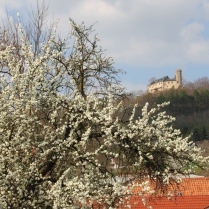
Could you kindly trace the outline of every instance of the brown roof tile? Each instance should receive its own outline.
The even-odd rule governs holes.
[[[175,192],[176,196],[164,197],[166,196],[146,196],[145,194],[144,202],[146,203],[145,206],[142,200],[142,196],[136,195],[136,193],[140,191],[140,187],[135,187],[132,197],[130,198],[128,206],[125,204],[119,206],[118,209],[173,209],[209,209],[209,178],[183,178],[181,183],[177,186],[172,187],[172,188]],[[94,204],[94,209],[104,209],[105,207],[104,205]],[[151,188],[154,188],[154,185],[151,185]]]
[[[172,187],[168,188],[173,191],[173,192],[176,196],[167,197],[163,196],[147,196],[145,195],[146,206],[143,204],[142,197],[138,196],[134,196],[134,193],[135,193],[140,191],[140,187],[135,187],[135,188],[133,195],[130,200],[131,209],[145,209],[149,208],[150,205],[150,209],[209,209],[209,178],[183,178],[181,183],[177,186]],[[122,205],[121,204],[120,209],[128,209],[129,207]],[[151,185],[152,190],[153,189],[155,185]]]
[[[207,209],[207,206],[209,209],[209,195],[199,195],[195,196],[185,196],[177,197],[169,199],[165,197],[157,198],[151,198],[147,197],[146,200],[147,205],[145,206],[143,203],[141,198],[139,197],[132,197],[130,200],[131,209],[148,209],[150,205],[150,209]],[[130,209],[128,206],[120,206],[119,209]]]
[[[209,178],[207,177],[203,177],[205,178],[183,178],[181,183],[177,185],[169,186],[168,188],[170,192],[171,190],[174,194],[179,195],[189,196],[192,195],[209,195]],[[134,194],[140,192],[141,188],[138,186],[136,186],[133,191]],[[154,182],[152,180],[150,187],[153,191],[155,187],[156,186]],[[160,196],[163,196],[161,195],[157,194]]]

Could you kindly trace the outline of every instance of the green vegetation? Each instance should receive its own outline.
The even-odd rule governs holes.
[[[208,118],[209,114],[209,89],[196,89],[191,93],[188,92],[187,89],[180,89],[176,90],[172,89],[164,93],[161,93],[155,100],[156,103],[160,103],[166,101],[170,101],[170,105],[165,109],[169,114],[175,116],[176,118],[175,128],[179,128],[183,135],[188,135],[193,132],[192,140],[196,141],[205,140],[209,139],[209,134],[208,136],[209,128],[209,122]]]
[[[156,104],[160,104],[170,101],[170,105],[166,106],[164,109],[168,114],[177,118],[174,124],[174,128],[180,129],[183,135],[186,136],[192,134],[191,138],[194,142],[205,140],[209,140],[209,80],[206,76],[197,80],[192,83],[188,81],[182,88],[176,89],[172,89],[165,91],[161,92],[157,92],[153,94],[149,93],[142,94],[141,96],[132,96],[128,102],[128,110],[134,103],[138,103],[139,107],[136,111],[137,116],[141,114],[140,110],[144,105],[148,101],[150,108],[156,106]],[[127,110],[127,116],[129,115],[129,111]]]
[[[184,84],[182,88],[176,89],[171,89],[166,91],[160,92],[156,92],[153,94],[149,93],[145,93],[138,96],[131,94],[126,102],[125,100],[125,105],[127,106],[127,110],[123,120],[127,120],[131,112],[133,105],[137,103],[139,105],[136,109],[136,117],[141,116],[141,107],[143,107],[145,103],[149,102],[149,108],[155,107],[157,103],[158,104],[163,104],[161,103],[170,101],[170,105],[164,107],[164,110],[170,115],[175,116],[176,120],[173,125],[175,129],[180,129],[183,136],[187,136],[191,135],[191,140],[195,142],[197,146],[202,148],[204,151],[202,156],[209,156],[209,78],[204,77],[192,82],[188,82]],[[205,170],[197,168],[195,172],[196,175],[209,176],[209,169]]]

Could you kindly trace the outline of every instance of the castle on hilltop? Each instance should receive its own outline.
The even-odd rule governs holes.
[[[153,93],[157,91],[163,91],[171,88],[175,88],[176,89],[182,86],[182,71],[183,70],[180,69],[176,70],[176,74],[174,78],[171,79],[167,76],[164,77],[153,81],[149,84],[147,90],[149,93]]]

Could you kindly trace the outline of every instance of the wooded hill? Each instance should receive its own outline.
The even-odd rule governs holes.
[[[170,115],[177,117],[173,127],[180,129],[184,136],[188,135],[192,133],[191,139],[194,141],[209,140],[209,81],[208,77],[204,77],[192,82],[185,82],[182,88],[176,89],[173,88],[169,90],[161,92],[157,92],[153,94],[149,93],[145,93],[139,96],[133,95],[130,98],[128,104],[129,107],[135,103],[139,106],[136,111],[136,118],[142,113],[140,111],[142,106],[148,101],[150,108],[162,103],[170,101],[170,105],[165,107],[165,111]],[[129,113],[130,115],[130,111],[127,111],[127,117]]]

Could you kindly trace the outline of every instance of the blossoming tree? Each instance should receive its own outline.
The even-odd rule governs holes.
[[[170,182],[180,180],[180,174],[189,174],[195,166],[204,166],[207,162],[206,158],[201,157],[201,150],[181,135],[179,131],[172,128],[173,118],[160,111],[161,107],[166,104],[160,105],[154,109],[148,110],[148,104],[143,108],[141,117],[136,120],[134,118],[134,110],[128,121],[123,121],[119,116],[123,108],[121,104],[115,102],[110,91],[109,96],[100,97],[88,93],[82,82],[86,82],[88,87],[96,87],[96,83],[101,87],[107,84],[104,72],[113,73],[112,60],[104,57],[100,51],[96,51],[96,39],[90,42],[89,31],[82,25],[77,25],[71,19],[71,25],[76,41],[71,54],[67,59],[64,48],[60,47],[67,44],[56,39],[56,32],[51,36],[46,43],[43,43],[39,54],[35,56],[33,47],[24,37],[24,32],[20,26],[21,42],[21,56],[18,61],[14,57],[15,49],[12,44],[0,49],[0,61],[7,64],[8,75],[1,74],[0,81],[1,88],[0,103],[0,207],[13,209],[20,208],[45,208],[49,209],[74,208],[92,208],[95,202],[103,204],[107,208],[117,208],[117,204],[130,195],[134,184],[126,184],[136,179],[144,180],[148,178],[155,179],[162,188]],[[83,56],[85,51],[91,52],[89,56]],[[20,66],[24,67],[24,71],[20,71]],[[65,91],[70,92],[70,96],[65,94]]]

